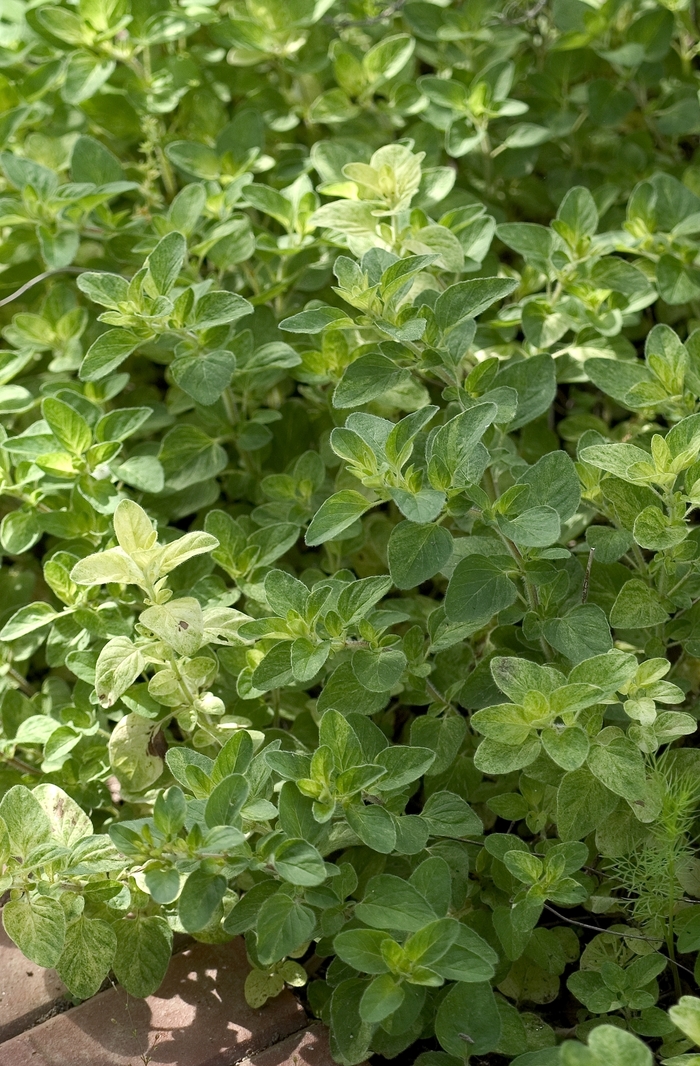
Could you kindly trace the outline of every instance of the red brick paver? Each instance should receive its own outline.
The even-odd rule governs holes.
[[[288,990],[257,1011],[246,1005],[242,988],[249,968],[241,939],[217,946],[198,944],[174,957],[165,980],[156,994],[143,1001],[128,997],[122,989],[115,987],[0,1044],[0,1066],[185,1066],[230,1066],[284,1040],[307,1025],[305,1011]],[[304,1045],[303,1054],[316,1055],[313,1033]],[[309,1058],[309,1066],[326,1066],[320,1058]],[[262,1066],[280,1066],[283,1060],[271,1061]]]
[[[249,1059],[244,1059],[240,1066],[336,1066],[330,1054],[327,1029],[316,1023],[300,1033],[287,1038]]]
[[[54,970],[45,970],[29,962],[8,938],[0,922],[0,1042],[6,1041],[34,1025],[64,998],[65,988]]]

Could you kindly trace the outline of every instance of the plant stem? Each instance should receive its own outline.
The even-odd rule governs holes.
[[[9,766],[24,774],[27,773],[37,776],[41,776],[42,772],[41,770],[32,766],[16,756],[10,756],[0,752],[0,759]]]

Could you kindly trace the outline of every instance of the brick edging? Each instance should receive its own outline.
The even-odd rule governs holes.
[[[248,1060],[258,1066],[279,1066],[288,1060],[313,1066],[331,1066],[326,1037],[322,1026],[312,1025],[299,1001],[287,989],[259,1010],[247,1006],[242,989],[249,969],[243,941],[239,938],[223,945],[196,944],[175,955],[159,992],[143,1000],[132,999],[116,985],[64,1013],[41,1020],[63,1000],[64,989],[56,976],[27,962],[14,946],[0,943],[0,980],[6,994],[0,1002],[0,1042],[0,1066],[166,1066],[231,1066]]]
[[[45,970],[26,959],[7,936],[0,921],[0,1044],[21,1033],[39,1022],[48,1019],[53,1011],[64,1009],[66,990],[54,970]]]
[[[314,1023],[307,1028],[274,1044],[265,1050],[251,1057],[241,1060],[238,1066],[335,1066],[330,1053],[327,1028],[319,1023]]]

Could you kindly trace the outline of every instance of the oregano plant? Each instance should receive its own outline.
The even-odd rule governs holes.
[[[0,894],[4,930],[33,965],[55,968],[74,1001],[89,999],[110,979],[138,998],[156,992],[169,966],[174,933],[212,944],[243,936],[250,965],[244,994],[257,1009],[289,985],[330,1029],[332,1056],[342,1066],[393,1058],[423,1066],[697,1066],[700,1061],[700,754],[696,757],[700,660],[700,128],[697,12],[690,0],[397,0],[14,0],[0,11]]]

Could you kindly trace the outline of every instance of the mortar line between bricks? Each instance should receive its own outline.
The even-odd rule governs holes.
[[[237,1066],[239,1063],[247,1061],[253,1062],[260,1055],[288,1039],[305,1032],[315,1024],[318,1024],[318,1020],[311,1019],[305,1012],[305,1024],[303,1024],[297,1029],[285,1034],[278,1034],[276,1039],[253,1052],[231,1060],[230,1066]]]

